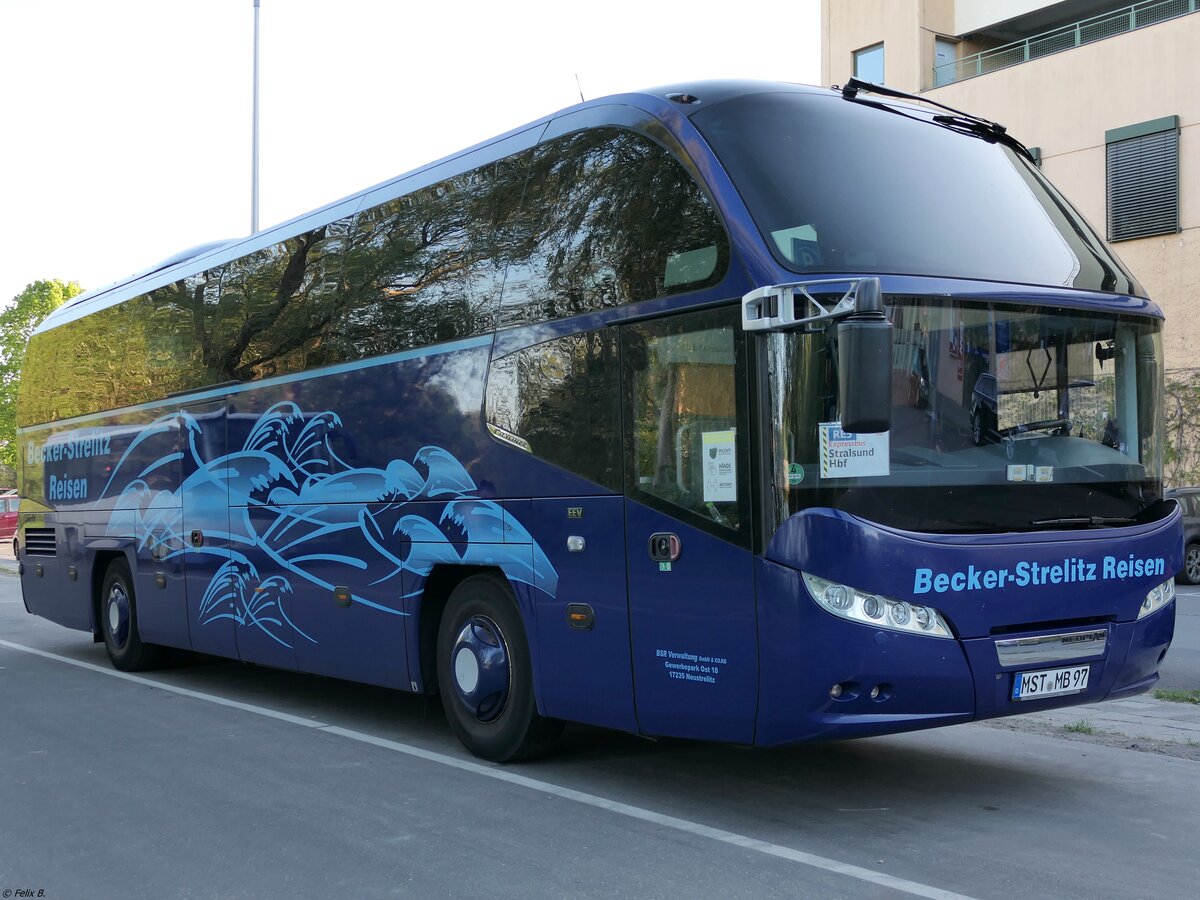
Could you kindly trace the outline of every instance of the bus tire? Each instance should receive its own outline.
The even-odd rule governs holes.
[[[128,564],[123,558],[113,560],[106,569],[99,598],[98,611],[98,622],[109,658],[115,668],[122,671],[139,671],[159,667],[165,660],[165,650],[161,646],[146,643],[141,640],[139,632],[134,587]]]
[[[461,582],[450,595],[439,626],[437,649],[438,686],[451,729],[469,751],[480,757],[499,763],[540,756],[550,748],[563,727],[561,722],[540,716],[536,708],[529,648],[524,625],[509,586],[503,579],[490,575],[474,575]]]

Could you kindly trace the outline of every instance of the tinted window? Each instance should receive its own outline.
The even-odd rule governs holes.
[[[749,499],[748,434],[744,396],[744,337],[735,308],[700,312],[623,327],[622,354],[628,420],[627,487],[636,498],[680,514],[697,525],[743,542],[749,542]]]
[[[21,426],[51,420],[54,416],[50,398],[56,379],[56,357],[53,351],[55,331],[32,335],[30,340],[17,389],[17,424]]]
[[[33,338],[23,381],[21,424],[30,424],[150,401],[177,392],[233,381],[247,382],[484,333],[494,327],[503,288],[506,322],[539,321],[713,284],[723,275],[728,259],[728,241],[704,193],[666,150],[648,139],[624,130],[583,131],[425,188],[174,283]]]
[[[702,190],[667,150],[645,137],[628,131],[605,128],[578,132],[540,145],[522,161],[529,171],[519,218],[511,234],[513,260],[505,283],[501,317],[502,324],[543,321],[714,284],[723,276],[729,251],[721,224]]]
[[[147,323],[135,319],[123,305],[101,310],[92,315],[32,338],[22,379],[21,424],[65,418],[97,410],[117,407],[148,391],[143,362],[130,352],[130,346],[144,340]]]
[[[745,200],[770,249],[782,263],[797,272],[888,273],[961,277],[1140,294],[1142,290],[1095,234],[1031,165],[1010,148],[931,123],[928,114],[911,107],[879,108],[879,104],[847,101],[835,94],[774,93],[745,97],[702,110],[691,118],[712,145]]]
[[[59,419],[156,400],[173,393],[231,381],[249,381],[324,365],[328,360],[326,334],[334,293],[346,290],[342,271],[350,220],[340,220],[213,269],[193,275],[36,336],[31,344],[23,379],[22,424]]]
[[[487,422],[503,432],[496,437],[515,445],[522,441],[532,454],[616,491],[620,491],[619,456],[619,372],[615,330],[606,330],[574,335],[520,350],[491,363],[487,391]]]
[[[336,294],[334,324],[330,337],[331,361],[351,360],[483,333],[492,327],[504,269],[500,241],[506,217],[515,210],[508,190],[496,190],[495,166],[484,167],[367,210],[359,215],[345,272],[346,290]]]
[[[205,305],[203,318],[206,330],[201,342],[202,385],[231,380],[248,381],[302,370],[326,364],[325,334],[335,294],[341,285],[341,271],[349,222],[344,220],[312,230],[228,263],[216,276],[215,306]]]
[[[229,373],[210,371],[212,358],[217,352],[211,332],[211,319],[219,304],[222,268],[190,276],[127,302],[135,317],[148,323],[148,331],[140,352],[144,355],[150,382],[155,386],[155,395],[160,396],[232,379]]]

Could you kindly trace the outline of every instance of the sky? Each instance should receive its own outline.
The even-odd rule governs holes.
[[[820,74],[820,0],[723,4],[628,0],[576,3],[559,0],[324,0],[260,0],[260,229],[271,226],[580,101],[625,91],[706,78],[759,78],[816,84]],[[88,290],[109,285],[191,246],[250,233],[253,0],[0,0],[0,307],[37,279],[77,281]]]

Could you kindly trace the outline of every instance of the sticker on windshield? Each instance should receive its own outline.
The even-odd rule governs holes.
[[[1040,466],[1016,464],[1007,466],[1007,480],[1011,482],[1023,482],[1030,481],[1040,483],[1054,482],[1054,466]]]
[[[737,498],[735,455],[735,430],[731,429],[723,431],[707,432],[702,433],[703,475],[703,492],[705,502],[735,502]]]
[[[838,422],[819,424],[821,478],[885,476],[889,474],[889,431],[873,434],[844,432]]]

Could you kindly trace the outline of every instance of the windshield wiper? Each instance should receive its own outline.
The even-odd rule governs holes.
[[[1069,433],[1071,423],[1070,419],[1061,418],[1057,419],[1023,423],[997,430],[996,433],[1002,437],[1009,437],[1015,434],[1025,434],[1033,431],[1063,429]]]
[[[1073,516],[1069,517],[1053,518],[1034,520],[1028,524],[1035,526],[1079,525],[1091,527],[1099,527],[1134,524],[1137,520],[1127,517],[1101,516]]]
[[[1003,144],[1015,150],[1032,162],[1036,162],[1027,147],[1008,133],[1006,127],[996,122],[961,111],[928,98],[908,93],[851,77],[840,90],[844,99],[870,105],[922,121],[928,121],[953,130]],[[857,97],[860,91],[927,104],[943,109],[953,115],[935,114],[928,120],[924,120],[887,106]]]

